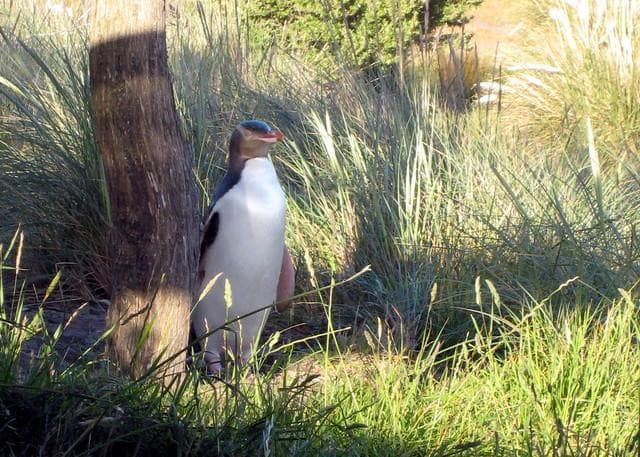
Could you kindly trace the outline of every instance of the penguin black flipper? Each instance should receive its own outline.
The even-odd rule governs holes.
[[[207,250],[214,242],[218,232],[219,222],[219,212],[214,212],[211,216],[208,222],[205,226],[202,240],[200,248],[200,257],[202,258]]]
[[[200,249],[200,258],[203,258],[205,252],[215,241],[218,232],[219,222],[219,213],[215,211],[215,206],[221,197],[237,184],[240,179],[240,173],[236,173],[231,171],[226,173],[215,192],[213,200],[207,212],[207,216],[204,223],[202,239]]]
[[[220,220],[220,216],[215,207],[220,198],[234,186],[240,180],[240,174],[230,169],[225,175],[215,191],[213,199],[206,212],[207,215],[204,221],[202,231],[202,237],[200,245],[200,261],[201,263],[208,249],[212,246],[216,239],[218,232]],[[190,327],[189,343],[193,344],[195,352],[200,352],[202,348],[197,336],[192,321]],[[198,269],[198,282],[201,282],[205,273],[201,264]]]

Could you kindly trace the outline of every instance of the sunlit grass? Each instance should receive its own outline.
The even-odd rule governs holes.
[[[47,335],[34,364],[5,366],[19,351],[19,344],[43,332],[41,313],[30,321],[13,312],[16,304],[1,302],[0,335],[12,350],[0,353],[3,364],[0,400],[10,415],[11,426],[0,430],[4,451],[14,455],[28,455],[35,449],[84,455],[136,451],[144,455],[181,452],[187,455],[357,455],[513,455],[534,456],[557,455],[630,455],[636,446],[640,364],[640,317],[633,290],[621,291],[619,297],[600,306],[551,306],[551,295],[540,301],[529,299],[516,312],[505,306],[491,281],[477,283],[478,307],[470,312],[476,327],[474,336],[454,346],[446,346],[436,333],[416,352],[399,348],[393,330],[381,319],[364,331],[370,351],[338,350],[337,327],[330,321],[326,338],[319,334],[319,349],[301,357],[282,349],[277,364],[265,364],[264,356],[279,347],[277,336],[268,342],[250,367],[229,371],[220,381],[205,379],[199,371],[191,371],[168,387],[147,377],[133,383],[109,376],[105,369],[91,365],[89,358],[61,371],[56,365],[54,345],[60,331]],[[4,254],[3,269],[20,278],[13,248]],[[571,281],[559,286],[555,294],[572,285]],[[330,295],[324,306],[331,309]]]
[[[440,346],[428,346],[416,360],[390,351],[365,360],[349,360],[349,383],[328,383],[323,387],[332,399],[342,398],[339,407],[345,411],[358,411],[353,419],[380,431],[369,447],[403,452],[429,449],[435,453],[448,447],[473,447],[472,455],[624,455],[632,450],[637,427],[630,418],[637,414],[639,364],[637,347],[627,344],[639,335],[637,305],[627,297],[617,300],[608,310],[564,309],[557,315],[546,303],[531,303],[516,314],[495,315],[497,308],[492,309],[492,325],[456,348],[446,363],[436,363]]]
[[[637,82],[640,71],[639,63],[640,33],[637,24],[640,19],[640,6],[635,0],[534,0],[533,4],[538,8],[540,23],[532,26],[532,43],[528,53],[529,58],[539,65],[537,69],[518,71],[506,82],[514,89],[518,100],[514,104],[528,111],[516,109],[520,121],[525,120],[532,134],[551,142],[561,138],[566,141],[582,142],[575,135],[587,119],[591,119],[598,143],[606,146],[606,155],[623,156],[637,168],[638,134],[640,127],[639,105],[640,87]]]

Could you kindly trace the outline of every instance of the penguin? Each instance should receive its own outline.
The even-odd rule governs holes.
[[[198,273],[199,286],[198,293],[199,300],[192,309],[192,325],[196,336],[203,339],[201,344],[208,373],[221,372],[226,356],[231,353],[236,362],[246,362],[254,350],[270,310],[254,311],[285,300],[293,294],[295,270],[285,242],[286,199],[274,167],[268,155],[270,146],[282,139],[284,135],[261,120],[245,120],[237,126],[231,136],[229,144],[228,169],[217,188],[203,226]],[[247,316],[227,325],[224,325],[242,316]],[[205,335],[224,326],[208,336]]]

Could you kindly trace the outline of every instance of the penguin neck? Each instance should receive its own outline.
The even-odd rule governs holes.
[[[248,159],[243,157],[238,154],[229,156],[229,161],[227,170],[227,174],[231,175],[231,176],[235,181],[239,180],[242,172]]]
[[[236,131],[232,136],[229,147],[229,157],[227,173],[231,175],[234,178],[239,179],[247,161],[256,158],[268,158],[268,145],[259,145],[258,147],[250,148],[247,145],[243,143],[240,132]]]
[[[229,146],[229,155],[227,173],[229,175],[236,181],[239,180],[241,174],[247,159],[241,154],[240,147],[241,138],[239,132],[235,131],[231,138]]]

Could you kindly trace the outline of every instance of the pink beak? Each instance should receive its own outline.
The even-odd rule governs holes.
[[[270,143],[274,143],[278,141],[280,141],[284,138],[284,134],[280,131],[278,130],[274,130],[270,132],[265,134],[261,134],[257,139],[264,142]]]

